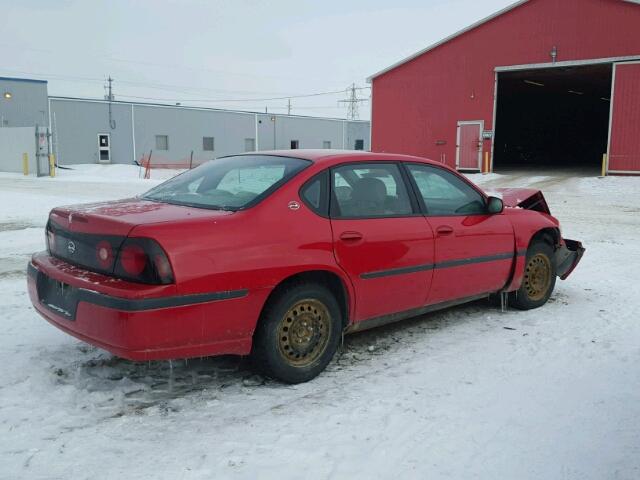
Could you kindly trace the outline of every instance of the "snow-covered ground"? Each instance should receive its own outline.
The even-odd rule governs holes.
[[[543,188],[553,213],[561,219],[565,236],[582,240],[588,250],[580,266],[566,282],[559,282],[550,303],[537,311],[503,313],[483,301],[348,337],[328,371],[310,383],[290,387],[254,376],[245,360],[231,357],[186,361],[137,363],[120,360],[57,331],[34,312],[25,290],[25,267],[30,253],[44,248],[43,227],[51,206],[124,197],[142,192],[158,181],[140,179],[137,168],[88,166],[75,171],[61,171],[57,179],[38,179],[0,173],[0,366],[0,479],[209,479],[213,478],[342,479],[368,478],[433,479],[639,479],[640,470],[640,178],[572,178],[550,175],[471,176],[486,187],[527,186]]]

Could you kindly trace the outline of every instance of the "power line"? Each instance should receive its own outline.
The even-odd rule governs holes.
[[[266,97],[236,98],[186,98],[196,93],[203,93],[207,91],[222,93],[239,93],[256,94],[262,92],[246,91],[238,91],[185,86],[138,81],[126,80],[118,80],[119,84],[129,85],[135,88],[146,88],[173,91],[186,96],[178,98],[173,98],[118,94],[119,98],[156,101],[175,103],[191,102],[212,103],[233,103],[256,102],[287,100],[287,110],[290,114],[292,108],[291,99],[298,99],[343,94],[344,90],[327,91],[301,94]],[[110,78],[106,80],[103,78],[32,72],[0,68],[0,71],[11,72],[17,74],[34,76],[48,79],[70,81],[85,83],[101,83],[107,88],[105,81],[111,86],[114,80]],[[370,87],[356,87],[354,83],[346,92],[351,96],[339,103],[348,103],[348,118],[359,118],[357,105],[369,100],[357,97],[357,92],[370,89]],[[309,109],[318,108],[340,108],[342,107],[321,106],[315,107],[301,106],[295,108]],[[105,94],[105,99],[114,101],[113,94]],[[193,90],[190,93],[184,90]]]
[[[359,103],[362,103],[368,100],[358,98],[357,92],[368,87],[356,87],[355,82],[346,91],[348,95],[348,98],[339,101],[339,103],[344,103],[347,107],[347,118],[353,120],[359,119],[359,111],[358,107]]]
[[[294,95],[290,95],[278,97],[262,98],[247,98],[225,99],[202,98],[196,99],[172,98],[147,97],[145,96],[125,95],[121,94],[120,97],[159,101],[178,102],[186,101],[199,102],[243,102],[266,101],[287,100],[295,98],[307,98],[320,96],[333,95],[344,93],[344,90],[338,90],[336,91],[331,91]],[[358,89],[368,88],[366,87],[360,87]]]

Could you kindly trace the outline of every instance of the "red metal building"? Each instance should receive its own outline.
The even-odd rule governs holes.
[[[372,150],[397,152],[425,156],[464,170],[483,170],[487,158],[490,168],[541,165],[599,169],[604,153],[608,154],[609,173],[640,173],[640,2],[636,0],[529,0],[519,2],[375,74],[369,79],[372,84]]]

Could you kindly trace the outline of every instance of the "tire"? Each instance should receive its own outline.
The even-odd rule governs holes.
[[[554,289],[556,280],[556,269],[553,246],[544,240],[538,240],[533,242],[527,251],[525,263],[525,269],[522,284],[516,292],[512,292],[509,296],[509,302],[512,307],[523,310],[527,310],[540,307],[546,303],[550,297]]]
[[[266,375],[290,384],[306,382],[314,378],[324,370],[335,354],[342,334],[342,317],[340,308],[333,294],[322,285],[308,283],[292,285],[270,299],[263,312],[253,338],[252,359],[256,368]]]

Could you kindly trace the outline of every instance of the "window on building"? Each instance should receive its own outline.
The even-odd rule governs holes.
[[[156,135],[155,138],[156,150],[169,150],[169,146],[168,137],[167,135]]]
[[[362,139],[356,139],[355,142],[355,147],[354,145],[355,150],[364,150],[364,140]]]
[[[214,137],[203,137],[203,151],[214,151],[215,147],[214,141]]]
[[[293,149],[299,149],[299,141],[297,140],[291,140],[290,144],[290,148]]]
[[[251,152],[256,150],[255,145],[255,139],[253,138],[245,138],[245,152]]]
[[[326,149],[331,149],[331,141],[323,141],[323,148]]]

